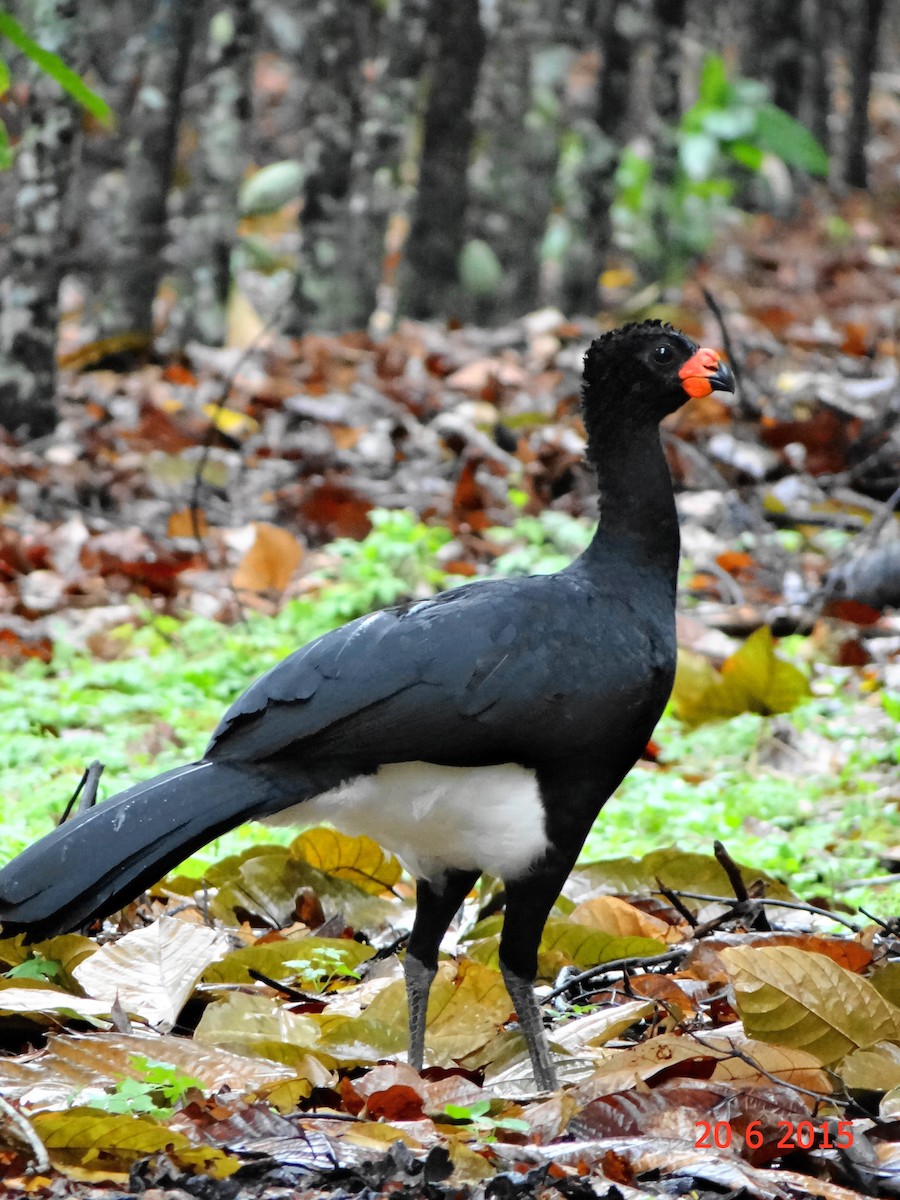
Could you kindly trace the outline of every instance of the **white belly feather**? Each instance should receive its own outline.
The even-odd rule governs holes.
[[[438,878],[446,868],[481,871],[506,880],[522,876],[547,848],[544,813],[534,772],[513,764],[472,768],[452,767],[420,762],[385,764],[373,775],[361,776],[276,816],[277,824],[309,824],[324,820],[349,835],[365,834],[395,854],[415,877]]]

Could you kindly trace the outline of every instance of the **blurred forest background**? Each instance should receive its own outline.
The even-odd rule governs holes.
[[[674,696],[644,757],[607,804],[556,912],[540,969],[547,983],[564,967],[625,961],[629,1014],[597,1038],[597,1084],[579,1095],[588,1136],[659,1131],[668,1140],[716,1111],[771,1131],[809,1112],[809,1099],[832,1089],[855,1121],[851,1156],[840,1174],[832,1147],[787,1160],[770,1137],[756,1162],[810,1171],[777,1194],[900,1194],[900,7],[884,0],[16,0],[0,8],[0,858],[15,854],[58,819],[69,797],[108,793],[199,756],[224,707],[264,669],[337,624],[478,577],[561,570],[587,543],[596,520],[596,482],[583,462],[582,358],[593,337],[630,319],[661,318],[726,351],[740,383],[732,408],[719,395],[693,400],[662,423],[683,533]],[[131,909],[120,929],[174,910],[172,944],[153,943],[120,972],[92,949],[93,976],[64,966],[55,995],[15,940],[0,944],[0,1001],[52,1030],[111,1001],[154,1019],[159,995],[177,1014],[203,965],[185,938],[208,913],[243,928],[259,978],[305,988],[348,984],[358,958],[311,960],[299,975],[270,934],[299,919],[325,937],[327,955],[394,943],[410,905],[360,892],[355,899],[342,866],[243,827],[198,855]],[[168,1038],[164,1054],[203,1078],[210,1044],[248,1052],[248,1025],[261,1030],[262,1053],[296,1067],[284,1104],[323,1088],[336,1067],[378,1061],[406,1045],[402,1003],[374,1004],[320,1041],[283,1044],[294,999],[275,1009],[274,991],[213,1004],[201,1057]],[[502,1077],[508,1000],[486,1009],[490,951],[479,939],[454,985],[466,1066]],[[40,1107],[78,1086],[132,1084],[135,1040],[98,1034],[100,1065],[52,1080],[53,1066],[30,1052]],[[697,1161],[673,1157],[673,1140],[615,1142],[616,1181],[662,1171],[660,1194],[683,1193]],[[734,1051],[739,1014],[721,1000],[778,952],[779,1019],[744,1029],[750,1051]],[[73,1134],[60,1115],[65,1160],[102,1171],[112,1127]],[[710,1186],[733,1194],[775,1195],[770,1181],[715,1153]],[[656,972],[662,952],[695,944],[684,988]],[[514,1158],[484,1161],[466,1149],[464,1197]],[[576,1110],[560,1106],[535,1120],[549,1143]],[[492,1142],[505,1110],[476,1095]],[[0,1060],[0,1096],[15,1093],[18,1061]],[[571,1194],[600,1178],[571,1159]],[[710,940],[727,926],[730,949],[710,967]],[[772,924],[791,944],[754,946]],[[483,895],[463,926],[478,940]],[[144,974],[145,952],[177,989]],[[642,1030],[625,1048],[605,1045],[628,1028]],[[340,1101],[355,1118],[363,1091]],[[9,1194],[41,1188],[14,1177]]]
[[[76,369],[177,351],[193,340],[215,346],[245,338],[249,312],[291,336],[314,330],[387,332],[400,316],[494,325],[549,304],[572,316],[621,309],[640,316],[690,271],[717,231],[742,209],[796,218],[816,178],[840,195],[852,187],[897,195],[896,167],[881,135],[893,112],[900,13],[882,0],[475,0],[316,0],[307,4],[222,0],[206,4],[21,0],[4,11],[42,47],[58,53],[111,106],[111,123],[93,118],[7,39],[0,42],[11,71],[0,109],[7,134],[0,147],[9,170],[0,175],[0,424],[39,435],[56,423],[55,378],[60,300],[71,323],[60,349]],[[870,104],[878,71],[889,82]]]

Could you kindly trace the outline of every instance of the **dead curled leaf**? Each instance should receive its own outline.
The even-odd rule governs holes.
[[[232,586],[238,590],[244,589],[257,592],[284,592],[303,557],[303,549],[296,537],[288,531],[266,522],[255,522],[255,540],[241,560],[232,578]]]
[[[720,674],[704,657],[685,651],[680,652],[672,697],[679,719],[692,726],[737,715],[748,711],[767,715],[789,711],[809,694],[809,684],[800,670],[776,654],[774,641],[767,625],[752,633],[740,648],[723,663]]]
[[[173,1028],[183,1006],[206,967],[221,957],[228,947],[230,941],[225,933],[164,916],[151,925],[128,934],[114,943],[108,943],[73,969],[72,975],[88,995],[144,1017],[150,1024],[165,1030]]]

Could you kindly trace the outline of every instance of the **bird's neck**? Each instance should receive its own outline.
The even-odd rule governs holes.
[[[585,556],[587,566],[601,570],[612,560],[626,561],[666,579],[674,598],[680,547],[680,536],[671,478],[661,443],[658,426],[628,431],[626,436],[605,438],[602,452],[592,456],[598,479],[600,498],[600,521],[593,540]]]

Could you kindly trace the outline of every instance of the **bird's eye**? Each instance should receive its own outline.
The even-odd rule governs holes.
[[[666,364],[671,362],[674,357],[674,352],[668,345],[659,345],[653,352],[654,361],[660,364]]]

